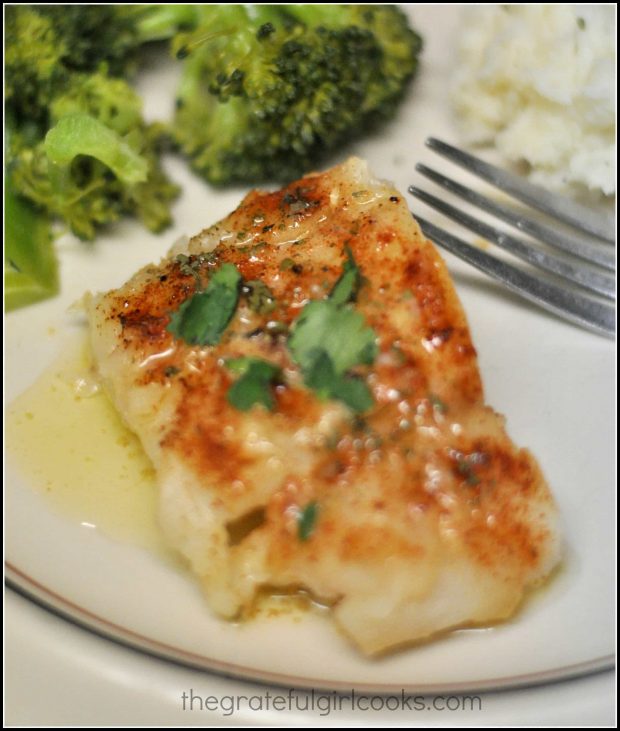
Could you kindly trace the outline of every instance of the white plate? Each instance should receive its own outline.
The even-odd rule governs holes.
[[[241,626],[225,623],[211,616],[192,578],[143,550],[112,541],[53,512],[46,501],[32,492],[9,463],[7,471],[7,519],[6,552],[9,579],[28,595],[99,632],[161,656],[232,675],[299,687],[360,688],[385,691],[403,688],[436,692],[503,687],[577,675],[611,665],[614,645],[614,349],[613,344],[530,307],[450,257],[449,264],[468,316],[479,356],[488,402],[507,416],[510,435],[537,455],[560,505],[566,536],[565,566],[548,586],[529,601],[513,621],[491,629],[460,631],[428,644],[375,661],[363,660],[321,616],[263,618]],[[58,245],[62,264],[62,295],[57,298],[6,316],[6,393],[9,401],[29,386],[64,345],[63,336],[49,336],[50,327],[60,333],[70,328],[65,310],[87,288],[94,290],[118,286],[144,263],[157,259],[180,234],[193,234],[237,206],[242,190],[214,191],[192,176],[181,161],[170,160],[169,171],[184,187],[184,194],[175,207],[175,228],[157,238],[130,222],[123,222],[89,247],[66,236]],[[456,140],[447,109],[446,89],[456,17],[455,8],[417,6],[411,11],[426,41],[423,65],[412,93],[397,120],[374,137],[349,150],[366,158],[379,176],[392,179],[403,192],[414,179],[416,161],[434,162],[422,143],[428,134]],[[149,115],[162,117],[171,103],[174,73],[164,60],[145,81]]]
[[[614,672],[600,673],[571,681],[505,691],[455,697],[417,697],[417,702],[397,707],[393,697],[372,697],[374,710],[369,709],[369,698],[357,693],[358,706],[351,708],[352,695],[334,698],[334,694],[296,690],[288,702],[289,690],[216,676],[143,655],[83,631],[8,592],[5,610],[6,634],[5,652],[7,672],[5,693],[6,721],[7,727],[77,727],[97,725],[103,727],[229,726],[350,727],[505,727],[508,720],[517,727],[613,727],[616,714]],[[199,701],[183,706],[182,694],[191,691],[200,698],[216,699],[216,705],[201,708]],[[287,699],[274,707],[276,696]],[[230,709],[235,698],[240,702],[237,708]]]

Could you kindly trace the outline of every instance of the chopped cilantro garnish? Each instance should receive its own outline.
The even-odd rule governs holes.
[[[347,259],[344,264],[342,273],[329,296],[331,301],[335,304],[339,305],[355,300],[358,291],[363,281],[361,272],[355,261],[351,250],[346,247]]]
[[[311,302],[305,306],[295,323],[288,344],[294,359],[306,373],[313,365],[319,351],[325,351],[331,360],[336,373],[340,375],[356,365],[372,364],[377,354],[376,336],[373,330],[366,325],[363,315],[349,307],[337,306],[330,300]]]
[[[316,501],[312,501],[305,506],[301,511],[298,517],[298,538],[302,541],[307,541],[314,531],[318,515],[318,505]]]
[[[367,385],[360,377],[341,375],[336,372],[332,360],[325,350],[318,350],[311,365],[305,373],[305,382],[307,386],[315,391],[320,398],[341,400],[355,412],[364,412],[371,408],[373,404],[372,395]]]
[[[340,400],[356,412],[362,412],[371,408],[373,401],[370,389],[361,378],[346,374],[354,366],[372,364],[377,354],[376,334],[366,325],[364,317],[346,304],[354,299],[363,280],[360,270],[349,248],[342,273],[327,300],[311,302],[305,306],[295,323],[288,344],[294,360],[301,367],[305,384],[316,392],[320,398],[330,398]]]
[[[277,366],[264,360],[247,357],[226,360],[226,366],[234,373],[241,376],[230,388],[227,395],[228,402],[238,410],[246,411],[256,404],[261,404],[271,411],[274,407],[275,401],[271,387],[281,379],[281,369]]]
[[[182,304],[176,312],[172,313],[167,329],[176,337],[192,345],[214,345],[218,343],[224,331],[235,312],[239,296],[239,285],[242,277],[234,265],[227,263],[221,266],[211,277],[209,283],[204,291],[196,293]]]

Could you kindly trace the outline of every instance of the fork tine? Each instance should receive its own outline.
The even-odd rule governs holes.
[[[580,230],[591,234],[610,243],[615,243],[615,225],[613,220],[563,197],[554,194],[525,180],[518,176],[489,164],[474,156],[450,145],[436,138],[430,137],[425,141],[428,147],[525,203],[557,218]]]
[[[500,281],[508,288],[521,296],[534,302],[562,317],[601,334],[612,338],[615,332],[615,308],[576,292],[557,285],[534,273],[526,272],[501,260],[489,255],[417,216],[416,218],[424,233],[431,240],[490,276]]]
[[[430,206],[479,235],[501,247],[521,259],[535,266],[563,277],[585,288],[611,299],[615,299],[615,282],[614,278],[584,266],[574,266],[569,262],[542,251],[523,241],[472,217],[447,203],[411,185],[409,192]]]
[[[523,232],[547,244],[584,260],[598,265],[610,271],[615,271],[616,253],[603,244],[593,244],[567,232],[559,233],[553,229],[486,197],[423,164],[416,164],[416,170],[426,177],[452,193]]]

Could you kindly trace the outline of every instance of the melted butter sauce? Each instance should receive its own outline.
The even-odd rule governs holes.
[[[7,453],[29,486],[47,499],[55,510],[87,528],[94,529],[111,538],[142,547],[160,554],[168,555],[157,521],[157,495],[154,471],[137,438],[123,423],[109,400],[94,378],[89,350],[84,342],[73,344],[61,358],[50,366],[29,389],[9,405],[6,418],[7,434],[6,443]]]

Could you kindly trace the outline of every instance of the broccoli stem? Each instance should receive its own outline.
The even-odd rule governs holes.
[[[286,14],[299,22],[312,27],[323,26],[327,26],[333,29],[344,27],[352,22],[347,6],[326,4],[327,5],[320,5],[314,4],[310,5],[304,4],[302,5],[280,5],[279,9]]]
[[[200,7],[196,5],[180,4],[176,5],[149,5],[141,7],[136,26],[137,40],[141,43],[166,40],[172,37],[180,30],[194,28],[198,23],[200,11]]]

